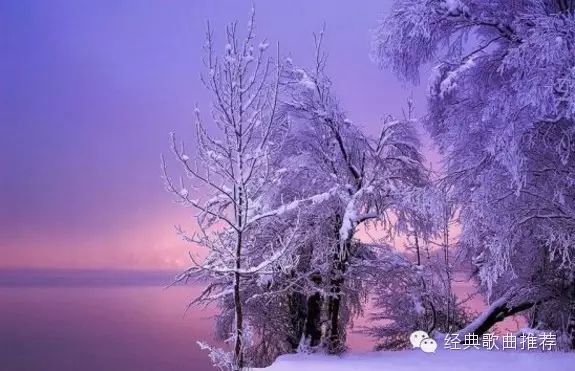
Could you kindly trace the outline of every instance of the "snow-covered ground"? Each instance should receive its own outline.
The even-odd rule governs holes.
[[[341,357],[321,355],[288,355],[279,357],[273,365],[263,370],[272,371],[374,371],[380,370],[385,371],[575,371],[575,353],[553,352],[538,352],[471,350],[439,350],[435,353],[429,354],[416,350],[388,352],[377,352],[361,354],[349,354]]]

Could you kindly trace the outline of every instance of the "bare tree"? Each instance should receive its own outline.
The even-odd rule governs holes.
[[[280,251],[259,251],[270,258],[256,266],[250,266],[250,255],[255,244],[250,236],[260,219],[274,215],[257,215],[261,208],[256,202],[261,188],[265,184],[270,172],[271,157],[278,148],[282,124],[276,113],[280,66],[265,54],[269,44],[264,41],[254,48],[255,31],[254,16],[252,12],[246,36],[242,41],[237,34],[237,22],[227,26],[225,49],[221,57],[216,54],[212,30],[207,26],[204,62],[209,74],[201,76],[201,81],[213,98],[211,118],[218,133],[213,135],[204,123],[200,110],[196,109],[196,143],[194,156],[186,152],[184,143],[178,143],[175,134],[171,134],[172,150],[187,175],[177,185],[167,173],[166,163],[162,161],[167,189],[175,195],[181,203],[198,211],[197,219],[198,231],[189,237],[180,229],[184,238],[207,249],[208,257],[201,262],[191,254],[194,265],[178,278],[184,279],[199,272],[211,281],[195,302],[208,302],[232,294],[235,309],[234,350],[231,368],[238,371],[244,367],[243,347],[244,329],[241,291],[242,277],[261,270],[281,257],[287,245]],[[195,199],[191,198],[192,189],[200,197],[206,193],[210,197]]]
[[[184,239],[205,249],[208,255],[203,259],[190,254],[193,266],[177,277],[177,281],[195,279],[207,283],[207,287],[191,304],[217,302],[224,311],[231,299],[233,310],[233,326],[229,340],[233,341],[233,351],[231,355],[220,349],[214,349],[202,343],[201,347],[210,349],[215,364],[223,369],[242,370],[246,365],[245,355],[246,339],[245,307],[247,298],[243,296],[248,284],[256,277],[269,274],[280,265],[284,269],[294,263],[293,255],[287,253],[293,244],[299,225],[297,211],[302,205],[319,202],[325,199],[325,195],[318,195],[275,205],[273,209],[265,202],[266,190],[275,178],[275,159],[281,149],[287,127],[286,121],[278,112],[278,97],[282,67],[279,61],[279,45],[275,59],[267,56],[268,44],[265,40],[255,46],[255,11],[252,10],[245,39],[239,38],[236,21],[226,28],[224,55],[217,55],[212,30],[207,26],[204,64],[208,74],[201,76],[201,81],[212,97],[211,124],[206,125],[200,111],[196,107],[196,143],[193,153],[188,153],[184,142],[178,142],[175,135],[171,133],[171,149],[186,174],[176,182],[168,173],[166,163],[162,157],[162,166],[166,187],[180,203],[197,211],[197,231],[190,236],[179,226],[178,231]],[[281,215],[294,213],[288,224],[282,224]],[[288,233],[278,234],[272,232],[281,227]]]

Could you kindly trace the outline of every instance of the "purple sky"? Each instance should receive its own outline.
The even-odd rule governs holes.
[[[252,1],[152,1],[130,0],[89,1],[77,0],[0,1],[0,187],[0,267],[56,267],[169,268],[185,265],[188,247],[179,241],[173,230],[173,225],[191,223],[189,211],[175,206],[161,184],[159,164],[160,152],[168,153],[168,133],[173,130],[190,135],[194,103],[208,111],[207,96],[198,81],[205,22],[209,18],[218,39],[225,25],[236,18],[245,26]],[[370,30],[389,6],[390,1],[261,1],[256,1],[258,35],[274,43],[279,40],[282,56],[290,55],[295,63],[308,64],[312,61],[313,45],[312,32],[319,30],[325,21],[327,29],[325,47],[329,54],[328,70],[333,80],[335,90],[353,121],[374,132],[383,113],[399,114],[412,90],[404,87],[389,71],[381,71],[369,59]],[[413,90],[419,114],[424,106],[423,88]]]

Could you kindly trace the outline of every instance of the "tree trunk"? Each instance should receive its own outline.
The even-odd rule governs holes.
[[[526,302],[513,307],[509,307],[505,305],[499,308],[489,316],[485,320],[477,329],[474,333],[480,336],[484,334],[492,327],[497,323],[505,319],[506,318],[519,313],[532,307],[536,303],[530,302]]]
[[[321,330],[321,320],[323,300],[320,292],[317,292],[307,298],[306,316],[303,336],[308,346],[313,347],[317,347],[321,342],[322,331]],[[318,275],[312,278],[313,282],[319,285],[321,284],[321,276]]]
[[[288,344],[290,345],[290,351],[295,352],[298,350],[303,336],[305,336],[305,327],[307,316],[307,296],[298,292],[294,292],[288,295],[288,308],[289,312],[288,315],[290,319],[290,327],[286,335]]]
[[[243,342],[242,337],[243,321],[242,306],[240,296],[240,275],[236,271],[235,275],[234,290],[235,316],[235,322],[236,326],[235,331],[235,343],[234,352],[235,366],[237,371],[240,371],[243,367]]]
[[[241,267],[241,261],[242,235],[238,233],[238,239],[236,249],[236,270],[234,274],[234,285],[233,289],[235,312],[235,334],[234,357],[234,363],[235,371],[240,371],[244,368],[243,345],[243,321],[242,304],[240,294],[240,282],[241,276],[239,271]]]
[[[328,318],[329,322],[328,343],[328,353],[335,354],[341,353],[344,349],[344,342],[342,338],[345,330],[342,326],[341,319],[342,299],[342,291],[344,283],[344,277],[346,270],[348,256],[351,254],[351,242],[347,241],[344,248],[347,250],[346,254],[342,257],[339,250],[340,250],[339,243],[334,256],[334,260],[332,268],[330,283],[330,295],[328,303]]]
[[[467,334],[474,334],[480,337],[484,334],[496,324],[508,317],[519,313],[532,307],[537,303],[533,302],[526,302],[513,306],[509,306],[508,301],[503,299],[503,298],[493,304],[473,322],[465,328],[460,331],[461,337],[462,338]]]
[[[343,284],[343,279],[334,279],[331,283],[331,295],[328,303],[329,325],[330,323],[328,339],[328,352],[331,354],[335,354],[339,353],[343,350],[340,331],[340,314],[342,297],[341,299],[341,288]]]
[[[315,293],[308,298],[307,303],[306,319],[304,329],[303,336],[305,340],[306,345],[310,347],[316,347],[320,344],[321,340],[322,331],[321,330],[321,317],[322,299],[320,293]]]

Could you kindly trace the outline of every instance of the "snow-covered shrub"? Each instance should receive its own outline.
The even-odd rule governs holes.
[[[372,283],[374,288],[371,292],[373,309],[370,315],[371,324],[364,330],[368,335],[378,340],[377,349],[397,350],[410,348],[409,335],[415,331],[422,330],[431,334],[438,333],[453,333],[464,327],[469,320],[469,316],[460,302],[448,288],[444,271],[444,261],[437,251],[432,252],[430,258],[426,259],[421,265],[416,265],[414,253],[394,251],[391,247],[383,248],[378,249],[378,261],[380,273]]]

